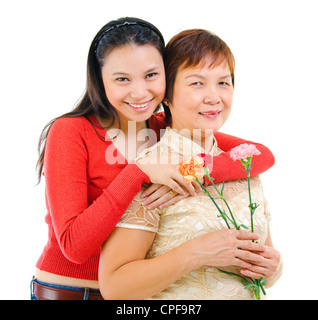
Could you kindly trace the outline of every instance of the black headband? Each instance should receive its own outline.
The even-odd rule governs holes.
[[[101,34],[98,38],[95,43],[95,53],[96,51],[100,41],[107,33],[116,28],[132,25],[138,25],[149,28],[150,29],[158,35],[163,45],[164,45],[164,40],[162,35],[154,28],[150,25],[141,21],[132,22],[124,21],[126,22],[116,25],[115,25],[107,29],[103,32]]]

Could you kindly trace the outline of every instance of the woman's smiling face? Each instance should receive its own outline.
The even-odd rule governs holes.
[[[194,67],[184,68],[180,67],[176,75],[173,93],[172,101],[169,105],[172,116],[172,127],[179,131],[186,128],[191,132],[195,129],[201,129],[203,135],[205,130],[216,132],[226,121],[231,111],[233,96],[233,87],[231,73],[228,64],[225,60],[219,64],[211,66],[212,61],[212,57],[206,56],[200,65]]]
[[[130,121],[143,122],[149,118],[163,99],[165,92],[165,74],[163,60],[161,55],[155,47],[151,45],[139,45],[129,44],[112,50],[107,56],[104,64],[102,68],[102,77],[107,98],[113,107],[117,110],[121,124]]]

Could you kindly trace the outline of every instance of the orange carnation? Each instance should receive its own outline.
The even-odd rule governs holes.
[[[196,156],[190,157],[192,156],[186,156],[182,162],[178,164],[177,168],[178,172],[182,175],[186,183],[187,182],[191,182],[195,180],[196,178],[201,179],[204,175],[204,161],[201,156]]]

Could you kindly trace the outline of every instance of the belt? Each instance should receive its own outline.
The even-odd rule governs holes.
[[[83,291],[79,291],[57,288],[51,287],[37,283],[34,280],[32,284],[33,288],[33,295],[41,300],[104,300],[99,292],[90,291],[93,290],[88,288],[83,288]]]

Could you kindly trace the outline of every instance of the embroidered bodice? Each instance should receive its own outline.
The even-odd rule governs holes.
[[[201,191],[194,197],[188,197],[167,208],[150,210],[143,206],[140,191],[136,196],[116,227],[122,227],[146,230],[156,233],[154,241],[147,254],[147,258],[152,258],[161,255],[187,241],[206,233],[228,228],[209,197]],[[185,275],[177,281],[150,299],[175,299],[179,300],[188,299],[208,300],[231,299],[254,299],[254,295],[251,289],[246,290],[238,277],[222,273],[215,267],[203,266]],[[238,224],[243,224],[250,229],[250,212],[248,207],[249,201],[247,179],[228,181],[224,183],[224,196],[229,204]],[[157,144],[143,152],[139,157],[146,157],[151,152],[163,150],[178,154],[180,158],[190,154],[194,155],[205,152],[201,146],[182,136],[172,129],[167,128],[165,134]],[[254,214],[254,231],[260,235],[260,242],[264,243],[268,234],[268,224],[270,217],[259,176],[251,179],[252,200],[259,205]],[[223,152],[217,147],[217,141],[214,140],[213,147],[211,151],[211,155],[217,155]],[[214,198],[218,196],[213,186],[206,187]],[[239,273],[239,269],[235,267],[228,267],[223,270]],[[226,208],[223,203],[219,198],[217,201],[222,210]],[[222,182],[215,185],[221,190]]]

